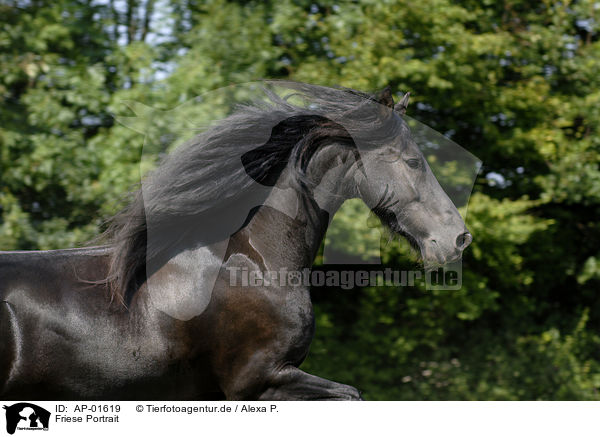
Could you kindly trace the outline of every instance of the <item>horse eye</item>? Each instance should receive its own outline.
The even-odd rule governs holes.
[[[406,162],[410,168],[416,169],[419,168],[420,164],[420,160],[418,159],[414,159],[408,159]]]

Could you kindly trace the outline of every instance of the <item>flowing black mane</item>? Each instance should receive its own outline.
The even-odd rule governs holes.
[[[173,152],[147,177],[129,205],[113,218],[107,233],[113,248],[108,279],[113,296],[127,304],[152,271],[164,263],[181,248],[200,241],[207,244],[227,238],[227,224],[215,223],[214,217],[227,217],[226,211],[231,205],[252,207],[263,200],[269,191],[254,189],[258,183],[266,188],[273,186],[284,168],[289,166],[299,188],[310,189],[305,179],[307,166],[315,151],[325,143],[335,141],[352,147],[358,139],[362,144],[376,144],[380,139],[389,138],[402,124],[389,108],[380,104],[378,96],[347,89],[338,89],[288,82],[270,82],[265,89],[266,99],[239,106],[233,113]],[[268,87],[273,84],[289,90],[282,98]],[[153,244],[148,244],[148,231],[153,233]]]

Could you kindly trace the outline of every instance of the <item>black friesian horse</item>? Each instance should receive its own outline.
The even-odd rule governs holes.
[[[389,88],[372,96],[351,90],[285,83],[294,92],[283,98],[265,88],[266,100],[242,107],[168,156],[144,182],[128,207],[114,218],[108,232],[110,242],[107,246],[65,250],[0,253],[0,399],[119,399],[208,399],[257,400],[361,399],[358,389],[311,375],[298,369],[308,351],[315,328],[308,286],[278,283],[247,286],[232,278],[232,272],[300,271],[311,267],[332,215],[346,199],[360,197],[393,231],[406,237],[420,252],[425,262],[443,263],[459,259],[471,239],[462,218],[437,181],[399,113],[404,113],[408,95],[395,108]]]

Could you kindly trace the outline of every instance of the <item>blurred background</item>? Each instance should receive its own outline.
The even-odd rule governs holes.
[[[410,90],[412,97],[407,114],[452,139],[483,161],[468,208],[467,224],[475,239],[465,254],[461,291],[428,291],[419,287],[375,287],[349,290],[313,289],[317,322],[316,336],[303,370],[358,387],[368,400],[600,400],[600,166],[600,1],[385,0],[331,1],[289,0],[247,1],[119,0],[0,0],[0,250],[65,248],[83,245],[103,230],[103,222],[120,208],[122,196],[140,180],[143,135],[115,121],[113,114],[133,115],[122,102],[135,102],[138,118],[145,107],[166,112],[194,97],[223,86],[265,78],[282,78],[369,91],[390,85],[397,97]],[[351,203],[336,216],[336,228],[359,247],[366,238],[379,238],[379,234],[353,232],[360,207]],[[415,262],[400,244],[383,245],[383,259],[390,267],[405,268]]]

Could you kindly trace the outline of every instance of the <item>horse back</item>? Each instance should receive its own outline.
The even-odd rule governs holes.
[[[106,276],[110,247],[92,247],[90,248],[54,250],[44,251],[16,251],[6,252],[0,251],[0,301],[10,302],[10,296],[28,291],[35,293],[50,294],[55,293],[66,287],[75,288],[88,286],[95,283],[100,283]]]

